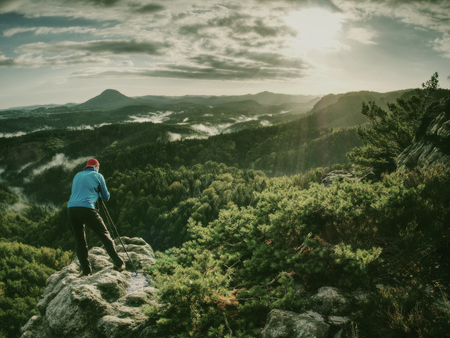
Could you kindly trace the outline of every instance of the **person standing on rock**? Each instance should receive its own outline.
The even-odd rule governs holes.
[[[114,243],[95,205],[99,197],[104,201],[108,201],[110,197],[103,175],[99,173],[99,162],[93,158],[88,160],[87,164],[84,170],[76,174],[73,180],[72,187],[71,196],[67,206],[69,220],[76,242],[76,250],[82,271],[82,276],[89,276],[92,271],[88,256],[88,248],[85,235],[85,225],[92,229],[99,237],[112,260],[116,271],[122,271],[126,268],[124,262],[117,254]]]

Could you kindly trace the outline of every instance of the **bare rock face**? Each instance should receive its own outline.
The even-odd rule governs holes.
[[[157,306],[153,296],[155,290],[148,279],[142,274],[135,274],[134,269],[120,243],[116,241],[116,247],[119,254],[127,264],[127,270],[120,272],[113,270],[113,264],[103,248],[94,247],[88,252],[93,272],[91,276],[80,277],[80,271],[77,260],[48,278],[42,298],[37,306],[41,315],[32,317],[22,329],[22,337],[44,338],[77,337],[89,338],[104,337],[139,337],[144,328],[147,317],[144,313],[144,307]],[[143,268],[154,264],[154,255],[152,249],[143,239],[122,237],[124,245],[138,271],[142,271]]]
[[[402,152],[397,159],[397,167],[404,166],[411,168],[417,166],[424,168],[433,164],[443,163],[450,168],[450,97],[444,97],[441,101],[432,103],[427,109],[422,119],[413,141],[411,145]]]

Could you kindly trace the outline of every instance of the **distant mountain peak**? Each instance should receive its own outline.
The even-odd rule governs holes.
[[[100,95],[104,95],[117,94],[124,96],[126,95],[124,95],[118,91],[114,89],[107,89],[103,91]]]
[[[140,102],[132,98],[126,96],[118,91],[114,89],[106,89],[99,95],[79,105],[78,104],[78,108],[93,109],[112,109],[135,105],[140,105]]]

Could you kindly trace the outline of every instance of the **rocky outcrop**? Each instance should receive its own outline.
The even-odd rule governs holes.
[[[135,274],[134,269],[120,243],[116,243],[118,253],[127,263],[127,270],[119,272],[112,269],[113,265],[104,249],[96,247],[88,251],[93,271],[92,276],[80,277],[80,271],[77,260],[48,278],[42,298],[37,306],[41,315],[32,317],[22,329],[22,337],[44,338],[81,337],[85,338],[104,337],[114,338],[133,337],[137,338],[147,336],[149,328],[145,328],[145,321],[147,317],[144,313],[144,307],[157,306],[153,296],[155,291],[151,282],[142,274]],[[122,237],[124,245],[138,271],[142,271],[143,268],[154,264],[154,255],[152,249],[143,239]]]
[[[310,298],[310,308],[314,311],[326,316],[331,315],[345,315],[349,313],[350,303],[346,296],[337,288],[333,287],[321,287],[315,295]]]
[[[327,338],[330,326],[323,321],[317,313],[318,318],[314,318],[314,316],[299,314],[289,311],[280,310],[274,309],[269,313],[266,326],[263,331],[261,337],[264,338]]]
[[[353,313],[359,305],[367,302],[372,295],[371,293],[361,291],[357,291],[347,294],[335,287],[322,287],[314,294],[306,299],[308,311],[299,313],[277,309],[272,310],[269,314],[264,328],[262,334],[262,338],[293,338],[297,337],[308,338],[335,337],[341,337],[344,326],[350,323]]]
[[[442,163],[450,167],[450,95],[440,101],[432,103],[427,109],[421,120],[420,124],[413,141],[411,145],[404,150],[397,159],[397,167],[404,166],[411,168],[417,166],[424,168],[430,165],[435,164]]]

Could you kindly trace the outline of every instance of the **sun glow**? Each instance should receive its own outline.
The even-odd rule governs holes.
[[[297,31],[297,35],[296,39],[298,44],[297,49],[310,50],[315,49],[323,51],[339,50],[342,46],[337,39],[338,33],[342,30],[342,26],[344,19],[341,13],[334,13],[321,9],[316,8],[314,9],[307,9],[297,12],[292,13],[285,18],[285,23]]]

